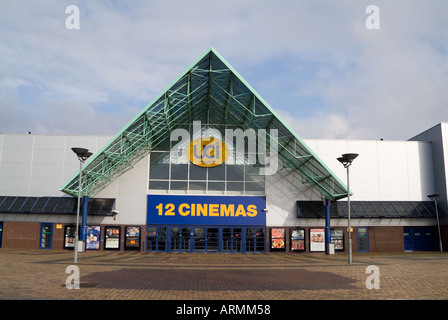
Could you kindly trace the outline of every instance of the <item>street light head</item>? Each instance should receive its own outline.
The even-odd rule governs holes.
[[[346,167],[350,166],[353,160],[358,157],[359,154],[355,153],[346,153],[348,154],[344,154],[336,159],[340,162]]]
[[[436,194],[431,194],[426,196],[430,198],[430,199],[434,201],[438,200],[438,199],[440,196],[440,194],[434,193]]]
[[[77,155],[80,160],[84,161],[92,155],[92,153],[88,151],[88,149],[76,147],[72,147],[74,148],[71,148],[73,152]]]
[[[83,156],[84,154],[88,152],[88,149],[76,147],[72,147],[74,148],[71,148],[74,153],[78,156]]]

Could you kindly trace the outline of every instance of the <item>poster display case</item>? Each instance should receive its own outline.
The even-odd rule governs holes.
[[[342,228],[331,228],[331,243],[335,244],[334,245],[335,251],[343,251],[345,250],[344,241],[344,229]]]
[[[86,245],[86,250],[99,250],[100,248],[101,227],[99,226],[86,226],[86,242],[85,247]]]
[[[125,249],[130,250],[140,250],[141,228],[142,227],[136,226],[126,226],[125,229]]]
[[[271,227],[270,232],[271,251],[285,251],[286,249],[286,239],[285,228],[272,228]]]
[[[325,229],[323,228],[311,228],[309,229],[310,237],[310,246],[309,251],[312,252],[324,252],[325,250]]]
[[[290,251],[293,252],[303,252],[306,250],[305,241],[305,229],[301,228],[290,228]]]
[[[76,225],[65,225],[64,236],[64,243],[63,245],[64,249],[73,249],[75,245],[75,241]]]
[[[106,226],[105,228],[104,249],[107,250],[119,250],[120,248],[121,236],[121,227],[119,226]]]

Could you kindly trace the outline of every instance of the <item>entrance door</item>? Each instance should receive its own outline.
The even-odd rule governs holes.
[[[242,244],[242,228],[234,228],[231,227],[227,228],[223,228],[222,233],[222,251],[225,252],[242,252],[243,249]]]
[[[254,228],[247,228],[246,231],[246,252],[251,252],[255,251],[255,235]]]
[[[169,229],[170,233],[170,245],[171,251],[179,251],[186,252],[190,251],[191,246],[190,245],[191,243],[190,228],[182,227],[173,227]]]
[[[229,226],[221,227],[193,226],[189,227],[175,226],[147,226],[147,236],[146,251],[152,251],[199,252],[263,252],[266,250],[265,245],[265,228],[253,226],[249,227],[233,227]]]
[[[180,232],[181,240],[180,238],[181,247],[181,251],[190,251],[191,249],[191,230],[188,226],[188,228],[181,228],[181,234]]]
[[[368,228],[366,227],[358,227],[357,230],[358,237],[357,241],[358,245],[358,252],[367,252],[369,251],[368,232]]]
[[[232,231],[233,239],[233,252],[241,252],[242,250],[242,229],[240,228],[233,228],[233,233]]]
[[[206,245],[206,239],[205,228],[194,228],[194,251],[205,251]]]
[[[171,251],[180,251],[181,238],[180,233],[180,228],[176,227],[172,228],[171,229]]]
[[[435,250],[435,232],[433,227],[404,227],[404,241],[405,251],[431,251]]]
[[[40,242],[40,249],[51,249],[52,241],[52,223],[41,223]]]
[[[257,227],[255,237],[256,235],[255,242],[255,251],[260,252],[264,252],[265,250],[265,229],[263,228],[258,228]]]
[[[233,239],[232,232],[232,228],[223,228],[223,232],[222,239],[223,237],[222,244],[222,251],[225,252],[231,252],[233,248],[233,244],[232,237]]]
[[[217,228],[207,228],[207,241],[206,243],[207,247],[207,251],[211,251],[214,252],[218,251],[219,247],[219,229]]]
[[[165,227],[148,227],[147,232],[147,250],[150,251],[164,251],[166,250],[167,240],[167,228]]]

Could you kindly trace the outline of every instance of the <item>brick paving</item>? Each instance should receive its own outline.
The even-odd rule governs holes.
[[[448,253],[429,252],[421,253],[376,253],[354,254],[353,264],[349,266],[345,254],[327,255],[318,253],[298,254],[274,253],[264,254],[166,253],[110,252],[105,251],[80,253],[78,261],[81,288],[68,290],[65,284],[67,277],[66,268],[73,264],[73,251],[24,250],[0,249],[0,299],[27,299],[140,300],[312,300],[376,300],[393,299],[448,300]],[[375,264],[379,271],[380,289],[366,289],[366,267]]]

